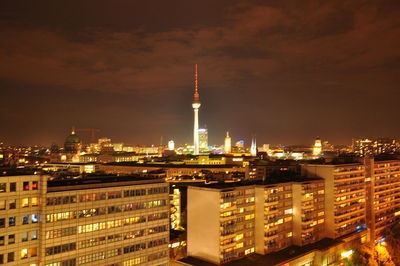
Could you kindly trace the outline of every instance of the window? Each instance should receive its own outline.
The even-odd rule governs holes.
[[[8,200],[9,202],[9,209],[16,209],[16,199],[12,199]]]
[[[6,192],[6,184],[8,183],[0,183],[0,193],[2,193]]]
[[[38,190],[38,181],[32,181],[32,190]]]
[[[0,210],[5,210],[6,208],[6,201],[4,200],[0,200]]]
[[[38,214],[32,214],[31,217],[31,222],[33,223],[37,223],[38,221]]]
[[[16,217],[15,216],[13,217],[9,217],[9,226],[15,226],[16,222]]]
[[[35,230],[36,231],[32,231],[30,232],[31,238],[31,240],[37,240],[37,231]]]
[[[2,254],[0,254],[0,264],[4,264],[4,255]]]
[[[38,198],[36,197],[32,197],[31,200],[31,205],[34,206],[38,206],[39,205],[38,200]]]
[[[8,252],[7,261],[8,262],[13,262],[14,260],[14,252],[10,252],[9,254]]]
[[[29,189],[29,182],[23,182],[23,189],[24,191],[28,191]]]
[[[28,236],[28,232],[23,232],[22,234],[21,241],[24,242],[29,240]]]
[[[15,234],[12,234],[8,236],[8,244],[14,244],[15,242]]]
[[[29,198],[22,198],[21,203],[21,207],[26,208],[24,207],[29,207]]]
[[[29,216],[28,215],[24,215],[23,217],[22,215],[22,224],[28,224],[29,222]]]
[[[37,249],[35,246],[34,248],[30,248],[29,251],[29,253],[31,257],[36,257],[37,255]]]
[[[4,246],[5,242],[5,237],[4,236],[0,236],[0,246]]]
[[[5,218],[1,218],[0,221],[0,228],[4,228],[5,226],[6,220],[5,222],[6,219]]]
[[[16,184],[17,183],[13,182],[11,183],[10,184],[10,192],[15,192],[16,190]]]
[[[25,259],[28,258],[28,249],[22,249],[21,252],[21,259]]]
[[[112,192],[108,192],[108,199],[110,199],[121,198],[122,196],[122,192],[120,191],[116,191]]]

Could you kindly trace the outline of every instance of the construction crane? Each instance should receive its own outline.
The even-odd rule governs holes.
[[[75,130],[78,132],[89,132],[90,134],[90,141],[91,143],[95,143],[96,141],[96,132],[97,134],[100,130],[99,129],[89,128],[79,128]]]

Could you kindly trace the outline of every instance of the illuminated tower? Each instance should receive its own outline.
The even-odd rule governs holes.
[[[198,155],[199,153],[199,125],[198,112],[201,105],[199,97],[198,82],[197,63],[195,66],[195,86],[194,97],[193,101],[192,106],[194,110],[194,139],[193,144],[194,142],[194,148],[193,153],[194,155]]]
[[[320,155],[322,151],[322,147],[321,140],[318,136],[315,141],[315,143],[313,147],[313,154],[314,156],[318,156]]]
[[[175,150],[175,144],[173,140],[170,140],[168,143],[168,150],[173,151]]]
[[[257,155],[257,151],[256,138],[254,138],[256,137],[252,138],[252,140],[250,152],[252,156],[256,156]]]
[[[227,134],[225,138],[224,145],[224,153],[227,154],[231,153],[231,146],[232,148],[231,141],[231,137],[229,136],[229,132],[225,133]]]

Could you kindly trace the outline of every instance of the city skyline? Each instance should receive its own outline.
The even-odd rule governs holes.
[[[207,124],[210,144],[222,143],[226,131],[230,131],[235,140],[257,134],[257,143],[311,144],[317,135],[333,144],[350,144],[352,137],[364,136],[397,138],[400,127],[396,122],[397,117],[396,100],[398,95],[399,73],[399,2],[387,1],[381,4],[356,1],[347,4],[336,1],[319,4],[309,1],[302,2],[301,8],[293,1],[271,1],[266,4],[260,1],[221,1],[217,3],[205,1],[188,5],[181,2],[157,3],[158,9],[153,8],[153,3],[129,3],[116,1],[111,7],[104,2],[86,2],[73,7],[66,2],[43,1],[37,4],[14,2],[6,4],[0,17],[3,36],[1,40],[0,97],[5,100],[0,108],[1,141],[11,144],[34,144],[49,145],[53,142],[61,143],[71,126],[101,129],[100,135],[128,143],[158,144],[161,136],[179,143],[192,143],[192,116],[188,104],[192,97],[192,73],[195,62],[200,65],[202,94],[201,121]]]

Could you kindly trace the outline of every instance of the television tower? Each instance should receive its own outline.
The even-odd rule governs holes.
[[[199,97],[198,83],[198,79],[197,64],[195,64],[195,86],[194,97],[193,101],[192,106],[194,110],[194,142],[193,140],[194,145],[194,149],[193,153],[194,155],[198,155],[199,153],[199,125],[198,112],[201,105]]]

